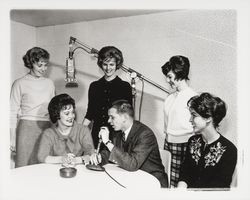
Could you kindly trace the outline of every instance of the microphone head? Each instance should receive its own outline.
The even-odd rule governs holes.
[[[68,58],[66,60],[66,71],[64,72],[66,72],[65,76],[66,74],[65,82],[66,80],[66,84],[65,87],[69,88],[69,87],[73,88],[71,87],[78,87],[78,85],[77,80],[75,74],[75,68],[74,59]]]
[[[96,49],[92,48],[90,52],[92,54],[97,54],[98,56],[99,51]]]
[[[70,37],[69,44],[71,44],[75,42],[76,40],[77,39],[71,36]]]
[[[137,77],[137,73],[135,72],[131,72],[130,77],[134,79],[135,78]]]

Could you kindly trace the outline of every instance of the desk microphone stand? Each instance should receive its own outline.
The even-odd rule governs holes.
[[[99,164],[98,165],[92,164],[87,164],[86,167],[87,169],[97,171],[105,171],[105,168]],[[100,137],[99,141],[96,153],[97,153],[98,156],[100,150],[100,146],[102,142],[102,140]]]

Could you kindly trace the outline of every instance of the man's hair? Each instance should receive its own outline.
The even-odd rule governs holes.
[[[130,117],[134,118],[134,110],[131,104],[126,100],[117,100],[113,102],[111,106],[111,108],[115,108],[116,109],[118,114],[125,114],[125,113],[129,115]]]

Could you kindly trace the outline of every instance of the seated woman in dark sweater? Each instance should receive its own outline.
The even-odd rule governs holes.
[[[195,135],[189,139],[184,163],[182,167],[178,184],[178,187],[195,188],[229,188],[232,180],[232,176],[237,162],[237,150],[234,144],[220,134],[217,129],[219,124],[226,114],[226,107],[225,102],[218,97],[215,97],[208,93],[204,93],[193,97],[188,101],[188,105],[191,115],[191,121]]]

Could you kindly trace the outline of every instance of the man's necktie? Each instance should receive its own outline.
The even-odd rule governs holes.
[[[122,140],[124,144],[126,141],[125,134],[123,131],[122,136]]]
[[[127,145],[124,131],[122,134],[122,144],[124,151],[127,151]]]

